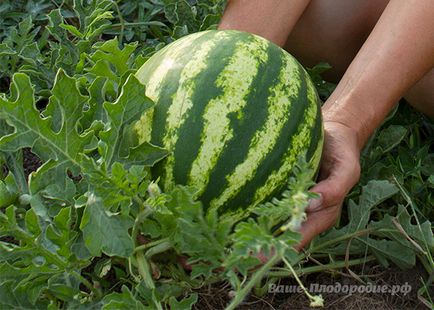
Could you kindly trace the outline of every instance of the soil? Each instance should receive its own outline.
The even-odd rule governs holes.
[[[27,179],[30,173],[37,170],[42,164],[42,162],[36,155],[31,152],[30,148],[24,148],[23,151],[23,161],[24,171],[26,178]]]
[[[1,77],[3,78],[0,78],[0,93],[4,93],[8,91],[9,89],[10,82],[9,78],[5,77]]]
[[[401,270],[396,267],[385,268],[376,264],[365,266],[363,271],[362,268],[351,270],[364,281],[368,280],[375,285],[386,285],[391,287],[394,285],[402,285],[406,283],[411,287],[411,291],[407,294],[357,293],[350,294],[346,293],[322,293],[325,307],[323,309],[349,310],[356,309],[366,310],[401,309],[429,309],[418,297],[417,291],[421,287],[422,279],[426,281],[427,275],[421,265],[408,270]],[[269,293],[261,297],[252,295],[237,309],[248,310],[262,309],[266,310],[271,309],[291,310],[296,309],[310,309],[308,298],[302,293]],[[230,298],[228,293],[230,289],[229,284],[221,284],[204,288],[199,292],[199,300],[195,309],[206,310],[211,310],[222,309],[229,303]],[[328,285],[334,285],[339,282],[342,285],[363,285],[356,277],[349,274],[340,274],[318,273],[302,277],[302,282],[308,289],[311,284]],[[297,285],[294,279],[282,279],[279,284],[290,286]],[[431,297],[434,292],[433,286],[431,288]]]

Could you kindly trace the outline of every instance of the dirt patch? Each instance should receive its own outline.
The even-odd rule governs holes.
[[[23,163],[24,171],[26,178],[27,179],[30,173],[34,172],[35,171],[42,165],[42,161],[39,159],[40,158],[33,153],[32,153],[30,148],[24,148],[23,151]]]
[[[3,77],[1,78],[0,79],[0,93],[5,93],[9,90],[10,80],[8,77]]]
[[[407,289],[412,288],[409,293],[357,293],[321,293],[324,299],[325,305],[324,309],[348,310],[357,309],[377,310],[390,309],[429,309],[417,298],[417,290],[422,286],[422,280],[427,280],[427,275],[421,265],[408,270],[401,270],[396,267],[385,268],[371,263],[362,270],[361,268],[352,270],[362,280],[378,287],[387,287],[391,289],[407,284]],[[310,309],[308,298],[302,293],[282,292],[284,293],[269,293],[261,297],[251,295],[238,309],[248,310],[263,309],[279,309],[283,310],[296,309]],[[230,300],[228,293],[230,289],[229,285],[222,284],[206,287],[199,291],[199,301],[195,308],[212,310],[224,308]],[[319,273],[302,277],[302,281],[307,288],[314,288],[316,284],[326,287],[331,287],[337,284],[350,286],[366,286],[355,277],[348,274],[337,274]],[[281,285],[290,290],[298,285],[294,279],[283,279],[275,285]]]

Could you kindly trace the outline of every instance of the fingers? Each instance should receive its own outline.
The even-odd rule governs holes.
[[[351,181],[349,175],[343,178],[335,177],[331,177],[325,180],[320,182],[315,186],[310,191],[320,194],[320,198],[310,201],[309,205],[306,210],[309,213],[317,211],[322,208],[340,204],[341,201],[345,196],[348,190],[348,186],[347,184]]]
[[[320,194],[319,198],[311,200],[306,210],[308,214],[307,220],[303,224],[300,230],[302,236],[302,240],[296,249],[301,249],[311,241],[314,237],[332,227],[335,223],[339,215],[341,205],[346,195],[358,180],[360,176],[360,164],[356,161],[347,160],[343,161],[336,165],[327,177],[311,189],[311,191]]]
[[[319,198],[311,200],[306,210],[308,215],[307,219],[303,224],[300,230],[302,236],[302,240],[296,249],[300,249],[310,242],[314,237],[330,228],[334,225],[339,214],[342,203],[346,195],[359,178],[360,173],[360,169],[358,164],[345,163],[331,173],[328,178],[320,182],[310,190],[319,194]]]
[[[338,217],[340,209],[340,205],[335,205],[321,210],[321,212],[313,212],[308,214],[308,218],[302,225],[299,232],[302,234],[302,239],[299,244],[295,247],[297,251],[301,249],[305,246],[315,237],[319,234],[325,231],[334,225]]]
[[[358,180],[360,176],[360,167],[358,163],[348,163],[343,163],[330,174],[327,179],[320,182],[309,191],[317,193],[321,196],[316,199],[311,200],[306,210],[308,212],[313,212],[317,211],[321,208],[337,205],[340,205],[346,195]]]
[[[359,161],[360,151],[357,144],[357,136],[354,131],[343,125],[338,123],[329,122],[325,127],[325,140],[323,156],[321,162],[319,183],[311,189],[311,192],[318,193],[320,198],[311,200],[306,210],[308,216],[306,222],[304,222],[300,230],[302,236],[302,240],[296,248],[300,249],[310,242],[314,237],[328,229],[335,224],[340,212],[340,208],[346,195],[357,182],[360,176],[360,165]]]

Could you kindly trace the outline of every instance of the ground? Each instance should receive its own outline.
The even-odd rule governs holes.
[[[374,283],[378,285],[400,285],[407,282],[413,287],[412,291],[404,296],[401,294],[393,296],[389,294],[363,294],[355,293],[351,295],[342,293],[338,294],[328,293],[323,294],[325,305],[324,309],[334,309],[338,310],[343,309],[349,310],[356,309],[360,310],[385,309],[429,309],[417,298],[417,290],[420,286],[420,282],[421,277],[427,278],[425,272],[422,267],[416,267],[409,270],[401,270],[395,267],[385,268],[374,263],[366,266],[363,272],[365,279],[369,278]],[[306,309],[310,309],[308,300],[304,294],[300,293],[269,293],[261,298],[251,295],[239,309],[279,309],[283,310]],[[223,284],[203,288],[200,292],[200,299],[195,309],[223,309],[229,300],[228,292],[230,286]],[[317,273],[302,278],[303,283],[308,287],[313,283],[334,285],[337,282],[350,285],[360,285],[361,283],[355,278],[348,274],[342,275],[322,273]],[[280,284],[296,285],[295,281],[286,279]],[[353,271],[361,275],[362,269]]]

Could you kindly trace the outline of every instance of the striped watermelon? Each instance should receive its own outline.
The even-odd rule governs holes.
[[[141,141],[147,141],[170,150],[171,154],[155,168],[163,189],[168,190],[176,184],[184,184],[194,186],[206,208],[217,209],[219,213],[243,216],[249,208],[277,194],[286,183],[299,156],[305,156],[317,169],[321,155],[323,140],[323,131],[319,100],[315,89],[306,72],[294,58],[278,46],[258,36],[238,31],[219,31],[215,30],[196,33],[179,39],[156,53],[141,67],[136,76],[146,87],[146,95],[156,102],[155,108],[144,115],[135,127]]]

